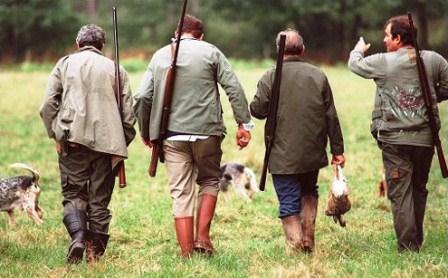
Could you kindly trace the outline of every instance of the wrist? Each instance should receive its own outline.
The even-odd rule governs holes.
[[[254,127],[255,126],[253,122],[254,121],[251,121],[247,123],[240,123],[238,124],[238,128],[242,128],[246,131],[251,131]]]

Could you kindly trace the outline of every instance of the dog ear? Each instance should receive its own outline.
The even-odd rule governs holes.
[[[240,164],[235,164],[235,168],[238,172],[243,173],[244,171],[245,166]]]
[[[19,185],[22,190],[26,190],[31,187],[34,183],[34,177],[24,176],[20,176],[19,179],[20,184]]]

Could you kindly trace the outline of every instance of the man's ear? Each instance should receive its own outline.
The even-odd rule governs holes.
[[[304,43],[301,51],[300,54],[301,55],[303,55],[305,52],[305,48],[306,50]]]
[[[398,33],[394,39],[393,37],[393,41],[395,41],[398,46],[401,46],[402,42],[401,37]]]

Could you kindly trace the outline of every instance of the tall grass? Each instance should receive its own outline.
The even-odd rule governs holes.
[[[0,277],[77,277],[81,276],[104,277],[401,277],[444,277],[448,276],[447,185],[441,178],[436,159],[434,160],[428,187],[430,192],[425,221],[425,243],[420,253],[397,253],[389,203],[386,199],[377,197],[377,183],[380,179],[381,155],[369,133],[370,113],[373,105],[374,83],[357,77],[343,67],[324,67],[332,86],[345,140],[347,163],[345,173],[348,177],[353,210],[346,215],[347,227],[342,229],[323,213],[332,176],[331,169],[322,169],[320,176],[320,200],[316,231],[317,248],[313,256],[293,255],[286,251],[282,229],[277,214],[277,200],[270,180],[268,180],[266,192],[258,194],[253,202],[247,203],[232,192],[220,194],[215,219],[212,225],[212,237],[218,254],[211,258],[195,256],[190,260],[179,259],[174,231],[165,165],[160,165],[157,178],[149,179],[146,173],[150,153],[137,138],[130,146],[130,158],[127,162],[128,188],[122,189],[116,188],[110,206],[113,215],[110,232],[111,238],[105,258],[95,267],[84,263],[76,266],[66,266],[65,257],[69,240],[62,222],[62,209],[57,158],[53,143],[47,137],[38,115],[38,110],[43,97],[48,72],[21,73],[17,72],[0,72],[0,177],[18,174],[7,167],[16,161],[29,163],[42,172],[40,204],[45,208],[44,224],[40,227],[33,224],[24,213],[16,212],[17,227],[8,227],[6,214],[0,215]],[[223,160],[247,164],[259,173],[263,155],[263,121],[257,121],[250,146],[241,151],[236,148],[234,140],[236,126],[228,103],[223,92],[224,114],[229,133],[223,143]],[[262,67],[238,66],[237,71],[250,101],[255,93],[256,83],[268,65]],[[136,88],[143,72],[131,74],[132,87]],[[441,105],[442,121],[448,122],[447,104]],[[445,148],[448,153],[446,137],[448,130],[445,126],[441,133]]]

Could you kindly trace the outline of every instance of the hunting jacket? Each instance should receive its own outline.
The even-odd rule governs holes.
[[[432,137],[428,121],[427,111],[424,101],[419,81],[414,48],[402,47],[396,51],[376,54],[366,57],[362,52],[353,50],[350,55],[348,65],[350,70],[364,78],[374,79],[377,86],[374,109],[372,115],[371,131],[375,138],[386,143],[427,146],[432,146]],[[433,102],[433,111],[438,129],[440,124],[437,102],[448,98],[448,63],[442,56],[432,51],[421,51],[422,58],[425,66]]]
[[[103,55],[102,52],[91,46],[87,46],[80,49],[75,53],[64,57],[59,60],[50,75],[47,85],[46,94],[40,110],[40,115],[47,130],[49,137],[59,141],[64,140],[64,131],[69,131],[67,141],[83,145],[92,150],[123,157],[127,157],[127,146],[135,136],[135,119],[132,109],[132,95],[127,73],[122,67],[120,70],[122,90],[122,112],[119,111],[114,91],[115,83],[115,65],[113,61]]]
[[[282,73],[275,137],[270,156],[268,168],[272,174],[299,174],[317,170],[328,165],[326,147],[329,138],[331,154],[340,155],[344,153],[343,138],[338,117],[336,111],[330,86],[325,74],[318,68],[297,58],[290,58],[284,61]],[[263,119],[267,117],[275,73],[275,69],[271,69],[264,74],[258,82],[256,95],[250,105],[251,114],[256,118]]]
[[[174,89],[168,125],[167,127],[170,132],[183,134],[210,135],[222,136],[226,133],[222,113],[223,113],[217,83],[221,85],[228,97],[237,123],[250,123],[250,115],[246,98],[242,87],[224,54],[213,45],[203,41],[190,38],[183,38],[180,43]],[[141,136],[146,139],[154,140],[159,139],[159,134],[166,78],[167,73],[171,65],[172,59],[172,45],[167,45],[159,50],[153,55],[135,96],[134,111],[138,120]]]

